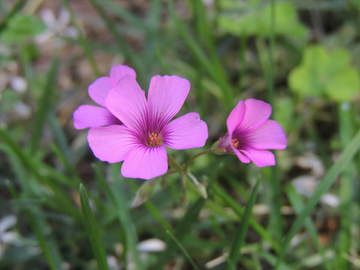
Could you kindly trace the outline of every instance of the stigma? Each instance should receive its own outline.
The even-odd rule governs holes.
[[[157,146],[162,145],[161,136],[159,134],[155,133],[151,133],[150,135],[149,133],[149,146]]]
[[[233,137],[232,142],[233,145],[236,149],[238,147],[240,143],[239,143],[238,139],[234,138]]]

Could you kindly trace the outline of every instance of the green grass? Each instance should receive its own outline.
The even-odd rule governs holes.
[[[35,4],[35,1],[0,2],[0,65],[1,69],[0,110],[0,226],[4,216],[16,216],[16,224],[0,234],[16,236],[9,244],[0,238],[0,269],[137,269],[207,269],[205,265],[213,265],[213,269],[315,269],[354,269],[359,260],[359,189],[360,107],[357,96],[342,104],[326,96],[301,96],[289,87],[288,76],[300,63],[306,45],[319,43],[329,50],[343,49],[352,57],[338,60],[340,64],[346,62],[360,74],[359,11],[344,6],[358,7],[357,1],[350,1],[339,8],[329,0],[321,4],[293,3],[298,12],[315,15],[311,20],[302,16],[302,22],[311,34],[303,36],[281,33],[290,13],[274,12],[281,1],[247,1],[244,7],[240,1],[214,1],[213,5],[201,0],[187,1],[136,1],[88,0],[84,9],[80,9],[70,1],[64,0],[58,2],[69,14],[69,25],[73,26],[78,37],[74,39],[59,35],[58,43],[52,38],[45,44],[36,43],[31,35],[24,43],[3,43],[1,35],[15,15],[25,12],[24,6]],[[113,63],[122,63],[135,69],[140,86],[146,92],[152,75],[177,75],[190,81],[191,91],[179,115],[197,111],[209,127],[209,138],[203,149],[167,150],[172,168],[168,174],[153,181],[153,193],[139,206],[131,207],[135,197],[144,180],[123,178],[121,174],[121,164],[109,164],[96,159],[86,141],[87,130],[74,130],[72,114],[79,105],[90,103],[86,88],[98,77],[107,76]],[[272,104],[272,119],[277,119],[287,132],[288,145],[285,150],[275,150],[277,165],[270,168],[258,168],[252,164],[241,163],[235,155],[214,156],[208,148],[227,132],[226,119],[239,100],[256,98]],[[236,36],[222,28],[218,21],[219,15],[246,19],[249,14],[259,14],[265,6],[270,8],[270,35],[242,33]],[[143,252],[137,248],[140,243],[153,237],[167,246],[164,250]],[[299,175],[313,179],[306,196],[292,182]],[[25,93],[15,92],[10,81],[17,75],[27,80],[28,89]],[[339,207],[326,205],[322,200],[325,193],[330,193],[338,199]],[[28,106],[30,114],[22,117],[17,109],[22,104]],[[332,24],[317,14],[325,14],[340,19]],[[308,86],[318,80],[309,74],[302,82]],[[309,164],[303,164],[300,159],[309,156],[315,157]],[[206,189],[207,199],[203,198],[196,189],[200,187]],[[29,16],[40,17],[42,6]]]

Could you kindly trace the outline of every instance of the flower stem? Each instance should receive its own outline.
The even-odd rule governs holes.
[[[213,151],[212,147],[211,149],[205,150],[201,152],[200,152],[189,159],[187,163],[184,165],[183,170],[186,172],[190,164],[198,157],[205,154],[212,153]]]
[[[180,173],[183,171],[183,167],[170,155],[168,153],[167,157],[168,155],[168,162],[172,169],[173,169]]]

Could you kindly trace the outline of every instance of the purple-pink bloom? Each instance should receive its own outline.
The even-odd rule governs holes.
[[[101,106],[85,105],[80,106],[73,114],[74,121],[74,125],[76,129],[81,129],[97,127],[105,126],[110,125],[121,124],[121,122],[106,108],[105,104],[105,100],[110,90],[115,87],[120,80],[122,78],[126,75],[131,75],[135,80],[136,76],[135,71],[131,68],[127,66],[123,65],[116,65],[111,69],[110,73],[110,77],[103,77],[99,78],[93,83],[89,86],[88,91],[89,95],[97,104]]]
[[[283,130],[279,124],[273,120],[268,120],[271,114],[271,107],[269,104],[259,100],[253,99],[249,99],[245,101],[240,101],[228,117],[227,122],[228,134],[220,139],[220,143],[217,147],[225,153],[233,152],[237,155],[241,162],[246,163],[253,161],[256,166],[261,167],[275,165],[275,155],[266,149],[282,149],[286,148],[287,140]]]
[[[204,146],[208,136],[208,131],[206,123],[200,119],[199,114],[193,112],[184,115],[170,122],[173,117],[179,112],[190,90],[190,85],[187,80],[176,76],[154,76],[151,80],[148,93],[148,100],[146,100],[144,91],[139,86],[133,76],[124,76],[114,88],[110,91],[105,100],[106,108],[125,125],[111,125],[107,127],[99,127],[90,129],[88,136],[89,144],[93,152],[100,160],[112,163],[123,161],[121,172],[124,177],[150,179],[166,173],[168,169],[167,155],[165,146],[175,149],[186,149]]]

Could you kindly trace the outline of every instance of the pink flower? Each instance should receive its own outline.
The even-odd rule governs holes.
[[[122,65],[116,65],[111,69],[110,73],[110,77],[102,77],[97,79],[94,83],[89,86],[88,91],[89,95],[95,102],[101,106],[85,105],[80,106],[74,113],[74,125],[76,129],[81,129],[105,126],[109,125],[122,124],[105,106],[105,100],[109,92],[112,88],[116,86],[120,79],[126,75],[131,75],[135,80],[136,76],[135,71],[129,67]]]
[[[261,167],[275,165],[275,159],[274,154],[265,149],[282,149],[286,148],[287,140],[284,132],[281,127],[275,120],[267,120],[271,114],[271,107],[269,104],[259,100],[253,99],[249,99],[245,101],[240,101],[233,111],[230,114],[227,121],[228,134],[221,138],[214,153],[234,153],[237,155],[241,162],[246,163],[253,161],[256,166]]]
[[[190,85],[187,80],[176,76],[154,76],[150,83],[147,101],[143,91],[132,76],[124,76],[119,82],[109,93],[105,101],[106,108],[125,125],[111,125],[107,127],[91,128],[88,135],[89,144],[93,152],[100,160],[112,163],[124,161],[121,172],[124,177],[150,179],[166,173],[168,168],[167,154],[165,146],[175,149],[185,149],[204,146],[208,136],[207,124],[202,121],[197,113],[189,113],[169,122],[180,110],[190,90]]]

